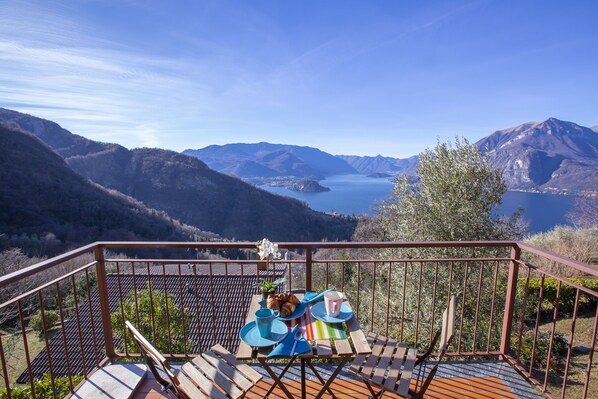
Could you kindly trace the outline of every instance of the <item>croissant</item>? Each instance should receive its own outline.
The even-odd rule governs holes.
[[[294,294],[290,293],[288,302],[293,303],[291,304],[297,305],[301,303],[301,302]]]
[[[280,310],[280,313],[282,317],[286,317],[290,315],[294,312],[296,307],[295,304],[294,304],[290,302],[285,302],[282,306]]]
[[[276,298],[274,295],[269,295],[271,296],[268,296],[266,304],[267,308],[274,310],[281,310],[280,307],[280,303]]]

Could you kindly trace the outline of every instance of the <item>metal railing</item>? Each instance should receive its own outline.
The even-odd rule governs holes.
[[[374,331],[421,348],[426,347],[440,322],[439,314],[453,294],[457,299],[457,331],[448,354],[456,359],[487,358],[506,360],[550,397],[586,397],[598,391],[594,358],[598,321],[596,285],[589,287],[543,267],[542,260],[555,262],[592,277],[598,277],[596,268],[518,242],[486,241],[482,242],[358,243],[279,243],[279,247],[292,255],[287,259],[267,263],[255,259],[255,243],[98,242],[7,275],[0,277],[0,294],[9,297],[0,307],[3,322],[0,343],[0,366],[6,397],[10,398],[20,382],[36,398],[36,379],[47,378],[52,386],[74,391],[79,380],[109,361],[140,356],[123,331],[123,321],[127,319],[144,328],[149,340],[168,356],[175,358],[189,358],[218,342],[234,352],[238,344],[238,330],[243,324],[252,295],[260,292],[254,286],[259,280],[286,277],[286,289],[320,290],[333,287],[346,293],[364,330]],[[121,254],[141,250],[163,251],[161,257],[127,256]],[[208,251],[204,259],[185,259],[181,254],[197,257],[197,251]],[[540,259],[535,265],[525,261],[522,254]],[[225,255],[232,250],[242,259],[231,259]],[[568,334],[563,340],[558,332],[566,330]]]

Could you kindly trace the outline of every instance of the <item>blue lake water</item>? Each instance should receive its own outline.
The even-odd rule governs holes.
[[[323,186],[328,187],[332,191],[317,193],[306,193],[292,191],[282,187],[273,187],[263,186],[262,188],[274,193],[293,197],[306,202],[313,209],[325,212],[335,212],[345,214],[371,214],[375,209],[375,204],[389,195],[393,186],[391,182],[385,178],[372,178],[361,175],[341,175],[330,177],[320,182]],[[524,208],[524,218],[529,224],[529,231],[533,233],[548,230],[559,224],[570,224],[565,214],[573,208],[575,200],[575,196],[519,192],[509,191],[504,195],[503,204],[498,208],[498,213],[510,215],[519,208]]]

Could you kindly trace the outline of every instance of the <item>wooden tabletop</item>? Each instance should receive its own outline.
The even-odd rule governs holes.
[[[309,341],[312,347],[312,351],[300,355],[300,357],[307,358],[337,358],[352,357],[356,355],[363,355],[371,353],[372,350],[357,318],[353,314],[353,317],[345,323],[351,339],[324,339],[313,341]],[[259,348],[255,349],[241,341],[236,356],[240,360],[247,360],[266,357],[272,349],[272,347]],[[253,321],[255,312],[260,308],[259,300],[263,299],[261,295],[254,295],[246,317],[246,323]],[[302,294],[296,294],[301,300]]]

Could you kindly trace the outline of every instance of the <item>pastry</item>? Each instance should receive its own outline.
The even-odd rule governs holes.
[[[275,295],[269,295],[267,299],[266,305],[268,309],[277,310],[281,310],[280,302],[277,299]]]
[[[290,293],[289,296],[289,302],[295,305],[297,305],[301,303],[301,302],[294,294]]]
[[[280,311],[280,313],[282,317],[286,317],[290,315],[294,312],[296,307],[295,304],[294,304],[290,302],[286,302],[281,306]]]

